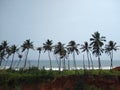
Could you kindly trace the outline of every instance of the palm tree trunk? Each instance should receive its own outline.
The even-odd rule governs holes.
[[[111,63],[111,67],[113,70],[113,49],[112,51],[112,56]]]
[[[89,53],[91,62],[92,67],[92,71],[94,68],[93,62],[90,51]]]
[[[14,57],[15,54],[13,53],[12,61],[10,67],[11,70],[12,68]]]
[[[59,74],[61,70],[61,58],[59,61]]]
[[[63,70],[66,70],[65,61],[65,57],[63,60]]]
[[[110,71],[112,68],[112,56],[110,56]]]
[[[4,68],[5,70],[8,63],[8,59],[9,59],[8,57],[4,66]]]
[[[73,52],[73,57],[74,67],[76,71],[76,65],[75,56],[75,52]]]
[[[88,62],[88,66],[90,70],[90,62],[88,52],[86,52],[87,54]]]
[[[2,58],[0,58],[0,66],[2,66],[2,61],[6,59]]]
[[[70,62],[68,58],[68,70],[70,70]]]
[[[20,58],[15,68],[18,68],[21,60],[21,58]]]
[[[48,51],[48,55],[50,62],[50,70],[52,70],[52,66],[50,54],[50,51]]]
[[[39,51],[38,62],[38,68],[39,70],[40,60],[40,53]]]
[[[110,71],[113,67],[113,51],[111,51],[110,56],[111,63],[110,66]]]
[[[103,69],[101,67],[101,65],[100,56],[98,54],[98,58],[99,70]]]
[[[57,55],[54,55],[58,66],[59,68],[59,64],[58,60]]]
[[[84,55],[83,56],[83,64],[84,74],[85,72],[85,66]]]
[[[0,67],[2,63],[2,59],[0,59]]]
[[[27,61],[27,57],[29,52],[29,49],[27,49],[27,51],[25,61],[23,69],[25,69]]]

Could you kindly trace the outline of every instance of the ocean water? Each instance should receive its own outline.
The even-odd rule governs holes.
[[[49,69],[50,66],[49,61],[50,60],[40,60],[39,67],[41,69],[46,68],[44,69]],[[35,67],[37,67],[38,63],[38,61],[36,60],[27,60],[26,68]],[[110,67],[110,60],[101,60],[102,69],[109,69]],[[19,62],[18,60],[14,60],[13,65],[12,67],[15,68],[22,68],[24,65],[24,60],[21,60],[19,64],[18,66],[18,62]],[[68,60],[70,61],[66,60],[65,62],[65,66],[67,70],[69,65],[70,67],[70,69],[73,69],[74,68],[73,64],[73,60]],[[84,65],[83,64],[83,60],[76,60],[76,63],[77,69],[83,69]],[[9,60],[7,61],[3,61],[1,67],[0,68],[9,68],[11,63],[11,61]],[[58,70],[58,65],[57,60],[52,60],[52,66],[53,70]],[[120,66],[120,60],[114,60],[113,63],[113,67],[115,67]],[[93,60],[93,63],[94,69],[98,69],[98,61],[97,60]],[[86,70],[88,67],[88,61],[86,60],[84,61],[85,65]],[[63,61],[62,60],[61,64],[62,62],[61,67],[63,67]],[[68,63],[69,61],[69,64]],[[92,69],[92,66],[91,67]]]

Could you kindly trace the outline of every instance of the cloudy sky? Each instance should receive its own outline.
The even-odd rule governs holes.
[[[120,0],[0,0],[0,42],[4,41],[2,40],[6,40],[8,41],[10,45],[15,44],[19,46],[27,39],[31,39],[32,42],[33,40],[35,47],[40,46],[48,39],[54,40],[53,41],[54,45],[55,44],[59,41],[60,41],[66,44],[71,40],[75,40],[76,42],[81,44],[85,41],[89,41],[89,39],[91,36],[95,31],[99,31],[100,32],[102,36],[106,36],[107,41],[111,40],[116,41],[119,46],[120,44]],[[115,59],[119,59],[120,57],[119,55],[120,51],[118,51],[115,55]],[[29,58],[35,58],[35,57],[33,50],[29,56]],[[48,58],[45,55],[41,57],[44,58]],[[105,59],[108,57],[104,56],[103,58]]]

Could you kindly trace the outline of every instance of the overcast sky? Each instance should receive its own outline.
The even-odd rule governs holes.
[[[4,41],[2,40],[6,40],[8,41],[10,45],[15,44],[19,46],[27,39],[32,39],[30,40],[35,42],[34,43],[35,47],[40,46],[48,39],[54,40],[53,41],[54,45],[55,44],[59,41],[60,41],[66,44],[71,40],[75,40],[76,42],[81,44],[85,41],[89,41],[89,39],[91,36],[95,31],[99,31],[100,32],[102,36],[106,36],[107,41],[111,40],[116,41],[119,46],[120,44],[120,0],[0,0],[0,42]],[[115,53],[115,59],[120,59],[120,54],[119,56],[120,51],[117,52],[119,53]],[[36,58],[33,52],[29,56],[29,58]],[[42,56],[42,58],[47,58],[47,56]],[[106,59],[106,56],[102,58]]]

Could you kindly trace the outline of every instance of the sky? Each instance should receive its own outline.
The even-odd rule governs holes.
[[[102,36],[106,36],[106,38],[107,42],[111,40],[115,41],[119,45],[120,45],[120,41],[119,37],[120,31],[120,0],[0,0],[0,44],[3,40],[7,40],[9,43],[9,45],[15,44],[18,46],[22,45],[25,40],[28,39],[32,39],[30,40],[34,42],[34,47],[42,46],[43,43],[48,39],[53,40],[54,45],[55,44],[60,41],[63,43],[68,44],[69,41],[74,40],[78,43],[82,44],[85,41],[89,41],[89,40],[94,32],[99,31],[101,35]],[[31,51],[28,58],[33,59],[37,58],[37,53],[39,53],[35,51]],[[119,51],[115,53],[114,58],[119,60],[120,56],[120,54],[119,56],[120,51]],[[47,55],[44,54],[41,58],[45,59],[48,58]],[[108,57],[107,55],[103,55],[102,59],[107,59]],[[82,57],[80,56],[79,55],[78,59]]]

